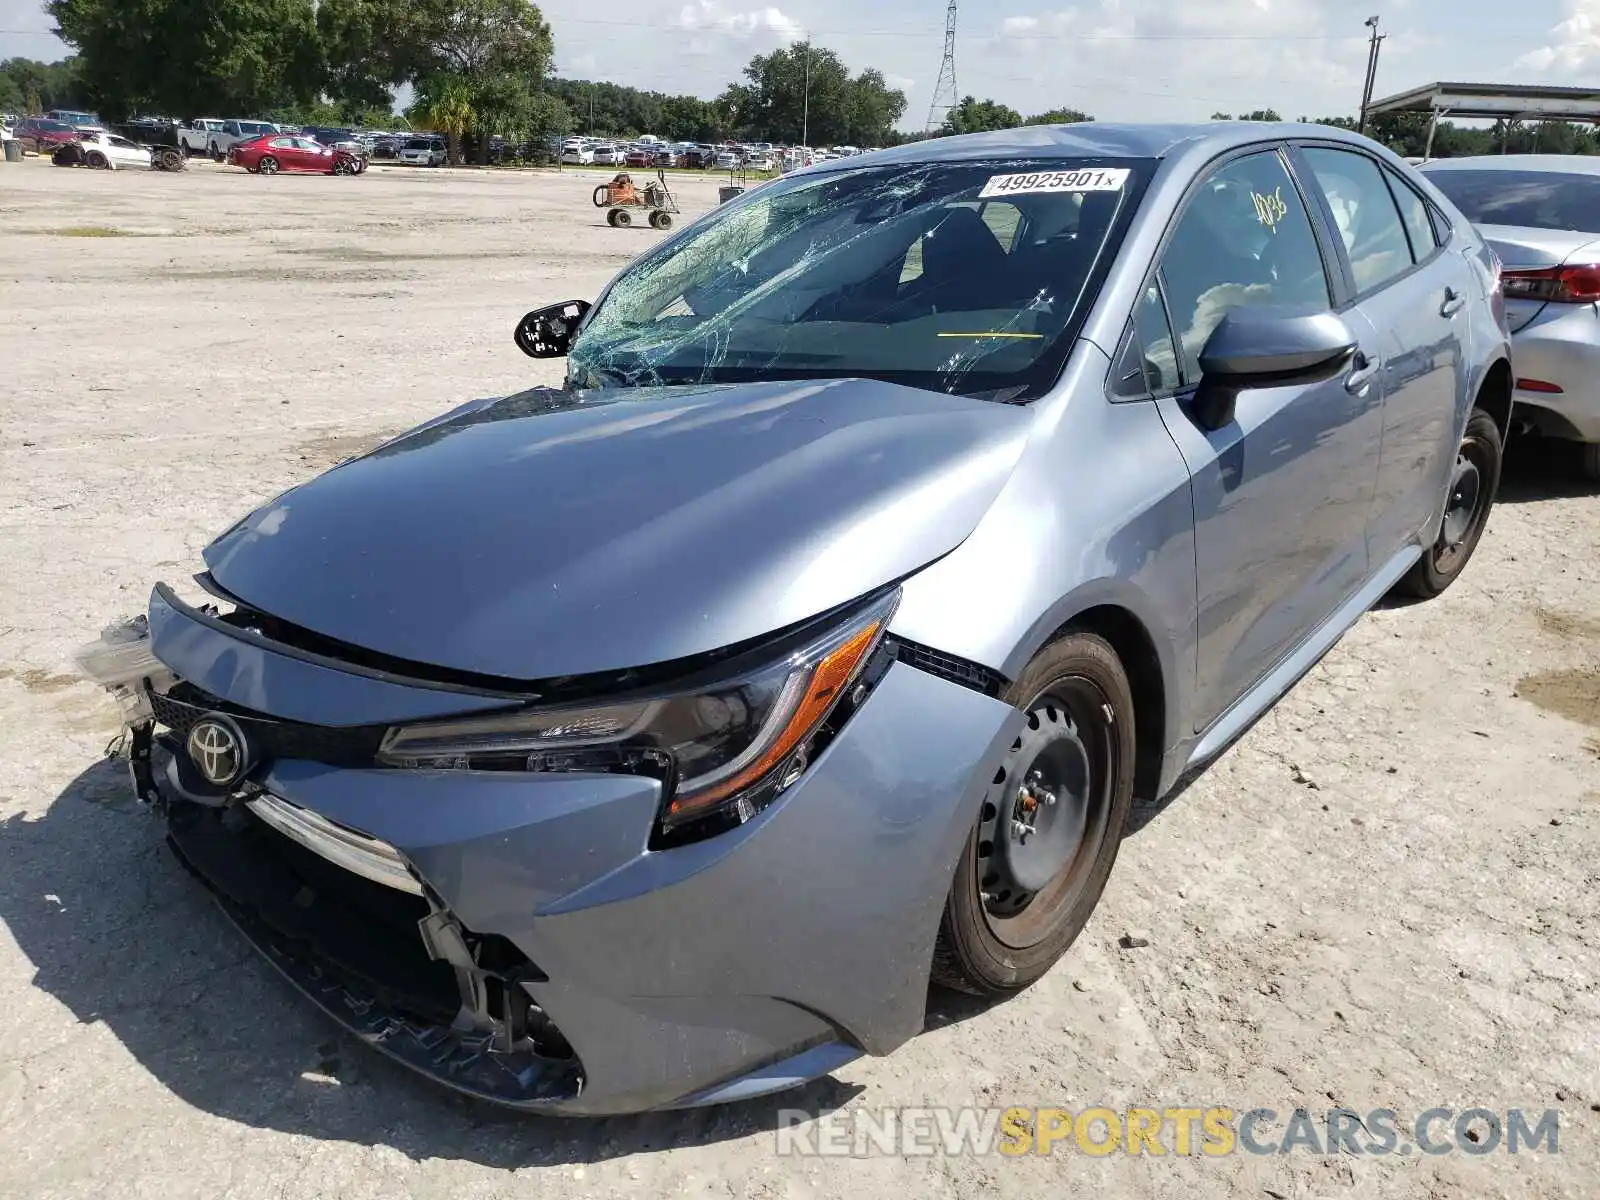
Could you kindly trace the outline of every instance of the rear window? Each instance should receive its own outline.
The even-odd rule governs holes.
[[[1538,229],[1600,233],[1600,176],[1508,170],[1445,170],[1426,171],[1427,178],[1458,206],[1469,220],[1478,224],[1496,224]]]

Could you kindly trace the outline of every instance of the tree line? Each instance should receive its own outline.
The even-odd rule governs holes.
[[[738,78],[713,99],[643,90],[617,83],[553,78],[554,34],[533,0],[192,0],[48,0],[60,36],[78,52],[64,62],[47,64],[19,58],[0,61],[0,111],[35,112],[55,108],[89,108],[113,120],[149,113],[181,117],[246,116],[308,124],[380,127],[392,124],[395,89],[408,84],[418,99],[406,115],[414,125],[445,133],[455,155],[469,141],[486,160],[492,135],[531,141],[574,133],[621,137],[650,133],[674,141],[716,142],[732,138],[786,144],[884,146],[922,137],[894,130],[906,110],[906,96],[873,67],[853,73],[835,51],[803,41],[751,59]],[[1600,154],[1600,132],[1587,126],[1547,121],[1499,123],[1486,130],[1439,122],[1432,148],[1436,158],[1498,151]],[[999,102],[967,95],[950,109],[938,135],[1091,120],[1083,111],[1066,107],[1028,116]],[[1428,144],[1427,114],[1387,114],[1374,118],[1369,132],[1402,155],[1421,156]],[[1280,120],[1271,108],[1241,113],[1243,120]],[[1349,117],[1329,117],[1323,123],[1352,127]]]

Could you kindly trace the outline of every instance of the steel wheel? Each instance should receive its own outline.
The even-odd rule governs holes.
[[[1001,943],[1014,949],[1027,949],[1044,939],[1055,914],[1078,900],[1105,836],[1109,811],[1113,733],[1105,716],[1108,700],[1091,680],[1078,677],[1061,680],[1029,710],[1026,724],[996,778],[1004,776],[982,808],[974,852],[978,856],[980,896],[987,925]]]
[[[1014,991],[1041,977],[1076,939],[1100,898],[1114,863],[1132,799],[1136,731],[1131,687],[1116,653],[1104,639],[1089,633],[1071,633],[1046,647],[1024,671],[1005,697],[1024,711],[1023,725],[995,771],[955,870],[936,945],[932,974],[939,983],[980,994]]]
[[[1399,585],[1400,592],[1423,600],[1442,593],[1460,574],[1476,548],[1486,526],[1499,485],[1503,446],[1500,430],[1490,415],[1479,408],[1472,411],[1447,486],[1437,538]]]

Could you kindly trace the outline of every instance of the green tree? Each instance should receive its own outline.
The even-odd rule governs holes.
[[[324,68],[317,40],[314,0],[212,0],[202,5],[190,0],[49,0],[46,9],[56,21],[58,36],[76,48],[86,100],[114,120],[141,109],[183,116],[217,113],[255,114],[284,104],[315,101]]]
[[[904,92],[890,88],[881,72],[870,68],[853,77],[837,52],[798,41],[788,47],[753,57],[743,72],[745,81],[731,85],[715,103],[724,126],[749,139],[794,144],[882,144],[906,109]]]
[[[0,111],[33,115],[54,108],[79,108],[88,104],[89,100],[79,77],[77,60],[70,57],[58,63],[46,63],[19,57],[0,61]]]
[[[950,109],[941,131],[944,135],[972,133],[1019,127],[1023,124],[1023,118],[1017,111],[989,99],[979,100],[969,95]]]
[[[1065,124],[1089,122],[1094,120],[1093,116],[1080,110],[1068,108],[1062,108],[1031,116],[1023,120],[1022,124],[1027,126]]]
[[[429,128],[447,136],[449,160],[453,163],[461,160],[461,145],[463,136],[473,128],[478,116],[472,105],[472,91],[468,83],[457,77],[440,74],[429,78],[415,110],[424,124]]]

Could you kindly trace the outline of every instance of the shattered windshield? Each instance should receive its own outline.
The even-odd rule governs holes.
[[[775,181],[717,211],[712,218],[639,260],[617,280],[587,322],[569,357],[569,382],[580,387],[732,382],[771,378],[871,377],[947,392],[1039,394],[1059,370],[1078,320],[1121,237],[1153,164],[1142,160],[1057,159],[1042,161],[927,163],[861,168]]]

